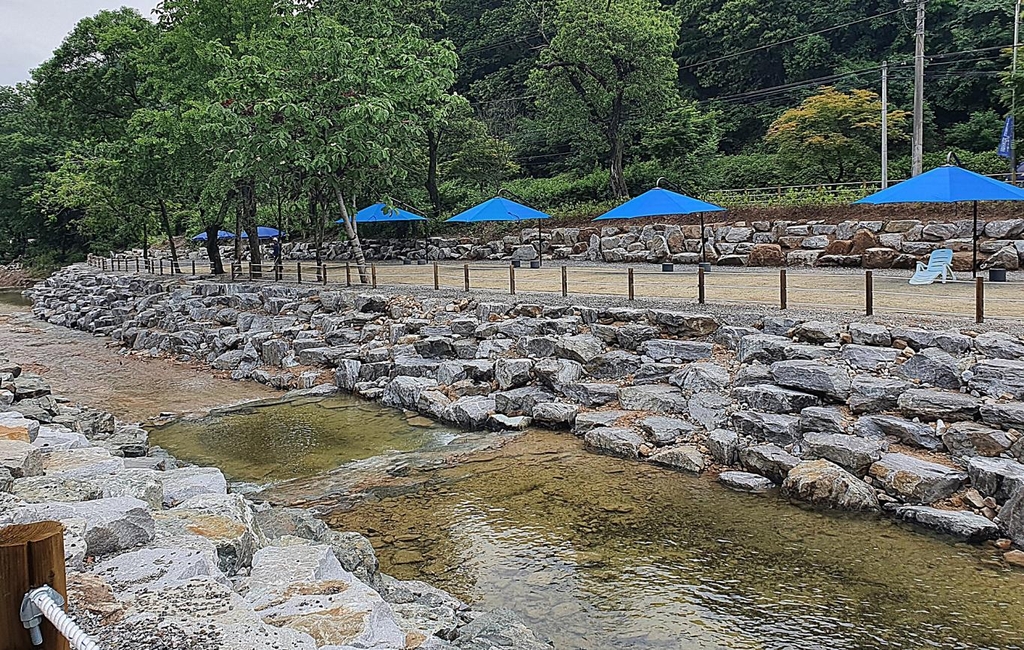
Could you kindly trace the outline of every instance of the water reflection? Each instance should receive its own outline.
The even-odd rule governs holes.
[[[4,305],[18,307],[25,307],[30,308],[32,305],[32,301],[23,295],[21,289],[14,289],[12,290],[0,290],[0,305]]]
[[[775,498],[729,493],[709,481],[583,452],[571,436],[536,432],[483,461],[435,472],[429,483],[414,493],[380,498],[332,516],[332,525],[366,532],[379,550],[383,568],[401,578],[427,580],[488,608],[510,606],[561,648],[1019,648],[1024,647],[1024,575],[991,564],[995,551],[954,544],[877,519],[833,517],[793,507]]]
[[[400,411],[385,408],[348,396],[327,398],[267,401],[216,411],[200,419],[180,420],[150,429],[151,443],[163,447],[176,457],[191,462],[220,467],[229,478],[246,481],[263,482],[308,476],[327,471],[349,461],[368,458],[393,450],[403,451],[415,449],[447,431],[431,424],[410,423]]]

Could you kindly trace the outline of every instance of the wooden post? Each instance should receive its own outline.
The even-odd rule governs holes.
[[[163,258],[160,258],[159,263],[159,274],[161,275],[165,274],[163,272]]]
[[[231,274],[231,280],[233,283],[236,279],[236,264],[234,260],[230,262]]]
[[[470,270],[468,264],[464,264],[464,288],[466,292],[470,291]]]
[[[62,525],[58,522],[49,521],[23,525],[9,526],[0,530],[0,627],[0,650],[36,650],[31,643],[29,634],[20,621],[20,608],[24,595],[31,589],[47,584],[67,599]],[[40,626],[43,638],[42,650],[68,650],[69,644],[43,616]]]
[[[135,271],[137,275],[139,272],[139,261],[137,256],[135,259]]]
[[[698,266],[698,304],[705,304],[706,293],[705,292],[705,272],[703,267]]]
[[[780,269],[780,309],[783,310],[787,309],[787,284],[786,269]]]
[[[439,269],[438,264],[435,260],[433,263],[433,275],[434,289],[439,291]]]
[[[873,273],[870,269],[865,272],[865,307],[866,315],[870,316],[873,315]]]
[[[976,285],[976,310],[975,317],[976,323],[984,323],[984,281],[983,277],[975,277]]]
[[[346,279],[346,286],[352,286],[351,275],[351,269],[350,262],[346,261],[345,267]]]
[[[375,264],[371,264],[371,274],[372,288],[377,289],[377,277]]]
[[[250,261],[248,265],[248,277],[249,281],[252,281],[254,276],[253,271],[253,264],[251,260]]]
[[[561,278],[562,296],[566,298],[568,294],[567,271],[567,265],[562,265],[561,270]]]
[[[516,291],[515,280],[515,267],[510,264],[509,267],[509,290],[511,295],[515,295]]]
[[[195,259],[191,260],[192,276],[196,275],[196,268]]]
[[[627,274],[628,286],[628,300],[633,302],[634,298],[634,271],[632,267],[630,267]]]
[[[322,268],[322,281],[325,286],[328,282],[328,268],[325,263]]]
[[[297,283],[301,284],[302,282],[302,277],[301,262],[297,262]]]

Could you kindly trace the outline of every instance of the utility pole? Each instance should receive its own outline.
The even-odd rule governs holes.
[[[915,74],[913,108],[912,176],[916,176],[922,173],[923,169],[923,112],[924,90],[924,48],[925,26],[925,0],[916,0],[915,59]]]
[[[1016,0],[1015,5],[1013,39],[1012,61],[1011,70],[1011,105],[1010,116],[1013,121],[1013,131],[1010,140],[1010,182],[1015,185],[1017,181],[1016,164],[1015,131],[1016,101],[1016,80],[1017,54],[1019,39],[1019,24],[1021,1]]]
[[[883,61],[881,69],[881,102],[882,106],[881,125],[881,189],[886,189],[888,186],[888,118],[887,114],[888,110],[887,102],[888,86],[888,66],[887,61]]]

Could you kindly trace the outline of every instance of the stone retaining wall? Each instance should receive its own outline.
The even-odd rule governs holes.
[[[832,322],[750,317],[756,328],[724,323],[709,314],[567,304],[559,306],[323,290],[312,287],[169,281],[97,273],[77,266],[54,275],[34,291],[36,315],[53,323],[108,335],[127,350],[206,363],[241,380],[253,380],[279,387],[311,386],[330,376],[337,388],[471,429],[520,429],[532,425],[571,430],[594,449],[694,473],[711,472],[729,487],[757,492],[779,486],[785,495],[820,507],[880,512],[971,542],[991,541],[1004,550],[1024,541],[1024,342],[1006,334]],[[1008,550],[1007,562],[1016,562],[1024,553]]]
[[[968,219],[951,222],[923,222],[912,218],[883,221],[844,221],[836,225],[823,222],[757,221],[715,225],[705,227],[705,251],[708,261],[721,265],[744,266],[798,266],[885,268],[911,269],[938,247],[954,250],[954,271],[970,271],[972,259],[973,221]],[[369,260],[536,260],[540,247],[546,259],[604,262],[697,264],[701,259],[701,235],[699,226],[650,223],[640,219],[635,225],[578,228],[562,227],[542,230],[539,245],[536,227],[486,242],[476,237],[431,237],[426,245],[422,240],[364,240],[365,251]],[[993,266],[1017,271],[1024,260],[1024,218],[979,223],[979,258],[984,269]],[[315,247],[307,242],[290,242],[283,245],[283,256],[289,260],[314,260]],[[348,242],[335,241],[323,245],[327,260],[351,260]],[[195,259],[205,259],[205,248],[188,253]],[[228,260],[233,254],[233,247],[224,247],[221,254]]]
[[[176,648],[225,650],[339,650],[343,648],[490,650],[494,634],[510,640],[511,647],[532,650],[548,649],[510,611],[478,612],[446,593],[419,582],[402,582],[381,573],[371,543],[359,534],[334,531],[302,509],[270,508],[228,491],[224,475],[215,468],[188,466],[149,446],[146,431],[137,425],[115,421],[110,414],[76,406],[51,394],[44,379],[26,372],[0,355],[0,527],[55,519],[63,524],[70,612],[103,648]]]

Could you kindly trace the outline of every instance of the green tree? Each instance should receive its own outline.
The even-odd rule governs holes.
[[[645,125],[663,114],[676,100],[677,65],[672,57],[679,29],[679,19],[652,0],[556,0],[554,13],[541,24],[548,43],[529,79],[529,86],[537,95],[537,106],[553,135],[566,137],[572,144],[585,146],[599,140],[605,147],[600,157],[608,166],[611,194],[616,198],[628,197],[628,189],[623,171],[626,150]]]
[[[792,167],[811,166],[828,182],[841,182],[853,178],[866,167],[873,165],[881,136],[881,102],[875,93],[865,90],[854,90],[846,94],[828,86],[820,92],[806,99],[799,106],[785,111],[770,127],[766,139],[769,144],[776,147],[785,164]],[[905,138],[906,111],[889,110],[889,136],[892,141]]]

